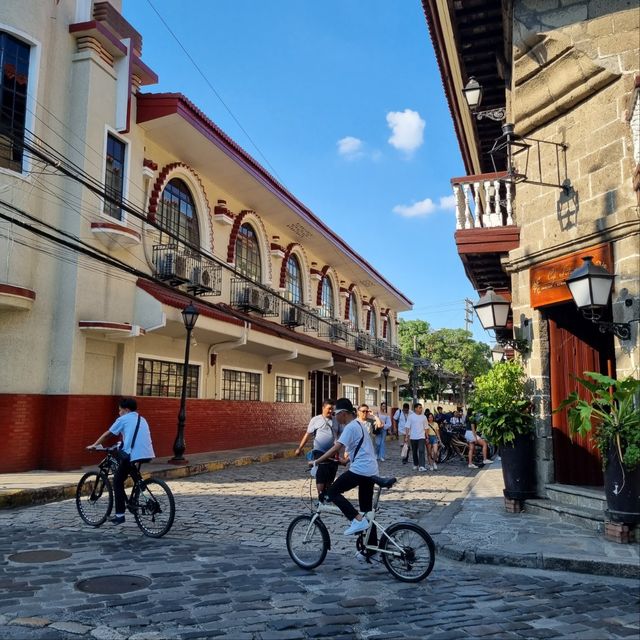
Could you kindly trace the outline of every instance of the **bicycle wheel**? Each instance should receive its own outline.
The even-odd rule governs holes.
[[[101,472],[88,472],[82,476],[77,486],[76,493],[76,506],[79,514],[83,521],[91,526],[97,527],[102,525],[108,519],[113,507],[113,489],[107,475]]]
[[[137,524],[143,533],[147,536],[157,538],[164,536],[171,529],[175,516],[175,503],[173,495],[167,484],[161,479],[149,479],[141,481],[135,485],[129,504],[129,509],[133,514]]]
[[[418,582],[426,578],[432,571],[435,560],[435,545],[429,534],[421,527],[415,524],[402,522],[391,525],[386,531],[386,535],[382,535],[380,547],[382,551],[382,559],[388,571],[399,580],[405,582]]]
[[[318,519],[312,522],[312,515],[300,515],[291,522],[287,530],[286,539],[287,550],[291,558],[299,567],[309,570],[319,566],[324,560],[330,545],[329,535],[323,523]]]

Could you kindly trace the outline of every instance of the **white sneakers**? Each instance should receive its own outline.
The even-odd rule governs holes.
[[[483,462],[483,464],[492,464],[493,460],[489,459],[484,459]]]
[[[477,469],[478,467],[477,465],[473,464],[468,464],[468,468],[473,469]]]
[[[383,462],[384,460],[385,462],[385,458],[381,457],[380,459],[379,457],[379,461]]]
[[[418,468],[417,466],[413,466],[413,469],[414,471],[419,469]]]
[[[437,470],[438,468],[436,463],[434,462],[432,466],[432,470]]]
[[[353,535],[362,531],[366,530],[369,526],[369,522],[367,518],[363,517],[360,521],[354,518],[351,523],[349,527],[345,530],[344,535],[347,536]]]
[[[425,467],[421,466],[418,470],[423,472],[428,470]]]

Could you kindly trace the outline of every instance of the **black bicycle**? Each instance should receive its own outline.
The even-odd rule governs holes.
[[[138,526],[145,536],[157,538],[162,537],[171,529],[175,516],[175,501],[171,490],[163,480],[154,478],[144,480],[140,472],[141,460],[132,464],[130,473],[132,481],[131,493],[126,497],[127,510],[132,513]],[[100,462],[98,471],[86,472],[78,483],[76,493],[76,505],[80,516],[84,522],[93,527],[98,527],[105,523],[112,511],[114,503],[114,492],[110,477],[118,467],[118,461],[114,454],[120,445],[110,447],[95,446],[95,451],[106,451],[106,457]]]

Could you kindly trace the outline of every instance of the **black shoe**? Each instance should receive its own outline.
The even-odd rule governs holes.
[[[110,522],[115,525],[121,524],[125,522],[125,516],[116,516],[112,518],[111,517]]]

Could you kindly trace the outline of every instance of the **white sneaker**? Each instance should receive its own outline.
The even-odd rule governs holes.
[[[492,464],[493,460],[489,459],[484,459],[483,462],[483,464]]]
[[[353,535],[362,531],[366,530],[369,526],[369,522],[365,516],[363,519],[359,521],[354,518],[352,521],[350,526],[345,530],[344,535],[348,536]]]
[[[468,464],[468,468],[473,469],[477,469],[478,467],[477,465],[473,464]]]
[[[428,470],[426,468],[421,466],[418,470],[423,472]]]
[[[432,469],[435,470],[439,469],[438,468],[436,463],[434,462],[433,466],[432,464]]]
[[[382,457],[378,459],[382,462],[386,460]]]
[[[413,469],[414,471],[419,469],[418,468],[417,466],[413,466]]]

